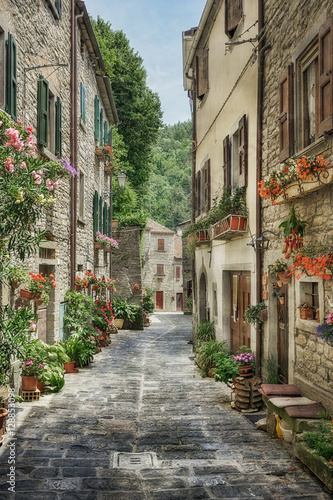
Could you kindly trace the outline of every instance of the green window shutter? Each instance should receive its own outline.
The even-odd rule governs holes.
[[[100,112],[99,99],[97,95],[95,95],[95,139],[97,142],[100,136]]]
[[[80,102],[81,106],[81,118],[84,124],[86,124],[85,107],[85,88],[82,82],[81,83],[81,97]]]
[[[108,144],[111,148],[111,131],[109,127],[108,136]]]
[[[62,116],[61,101],[59,97],[57,97],[55,104],[55,155],[61,157],[62,153]]]
[[[102,196],[100,196],[99,201],[99,230],[102,234],[103,232],[103,200]]]
[[[109,130],[107,121],[105,119],[104,124],[104,141],[105,145],[107,143],[108,145],[109,139]]]
[[[108,229],[107,234],[110,238],[111,236],[111,207],[108,207]]]
[[[100,114],[100,145],[102,146],[104,145],[103,134],[103,110],[101,107]]]
[[[17,48],[16,43],[14,39],[10,33],[8,35],[8,40],[6,41],[7,53],[7,64],[6,87],[6,104],[5,109],[10,116],[15,120],[17,119]]]
[[[48,125],[49,103],[49,85],[47,81],[40,74],[38,84],[38,112],[37,135],[37,143],[47,147],[48,141]]]
[[[94,194],[93,207],[93,227],[94,237],[96,233],[97,233],[99,225],[99,198],[98,193],[96,190]]]
[[[103,213],[103,234],[108,234],[108,229],[107,231],[108,225],[108,215],[107,208],[108,210],[107,204],[108,203],[104,202]]]

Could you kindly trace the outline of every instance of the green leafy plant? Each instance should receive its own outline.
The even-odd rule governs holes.
[[[248,324],[256,326],[262,323],[263,323],[263,321],[260,312],[267,308],[265,302],[261,302],[257,304],[252,306],[251,306],[245,311],[244,316]]]
[[[64,326],[68,335],[77,334],[84,336],[89,335],[90,329],[89,327],[91,318],[93,314],[94,304],[93,300],[87,295],[72,291],[68,291],[65,295],[65,299],[66,303],[64,317]]]
[[[313,432],[308,432],[304,433],[304,439],[306,444],[318,455],[329,461],[333,459],[333,427],[332,422],[322,421],[319,425],[317,431]]]
[[[75,334],[74,334],[65,341],[61,343],[66,353],[72,362],[74,361],[81,366],[86,365],[95,353],[96,347],[93,343],[86,339],[82,338]]]
[[[228,350],[225,340],[219,343],[212,339],[206,342],[202,342],[197,348],[196,353],[196,360],[198,365],[202,371],[202,376],[205,377],[208,375],[209,370],[215,366],[215,357],[214,359],[215,354],[222,352],[227,354]]]
[[[116,318],[122,319],[126,320],[130,322],[134,321],[137,311],[137,306],[134,304],[129,303],[127,300],[120,297],[115,297],[112,301],[112,310],[115,317]]]
[[[278,259],[272,264],[268,265],[268,270],[269,268],[270,273],[275,274],[277,277],[278,279],[278,273],[288,271],[289,266],[288,265],[286,261],[282,259]]]
[[[199,344],[210,340],[215,339],[215,331],[214,322],[211,322],[205,319],[202,319],[198,326],[196,327],[195,332],[196,343]]]
[[[143,303],[142,308],[143,310],[147,315],[154,312],[155,306],[155,305],[152,299],[153,294],[153,290],[148,287],[144,286],[143,291],[142,289]]]
[[[233,380],[235,380],[239,373],[237,364],[236,364],[233,356],[223,353],[225,352],[221,352],[214,355],[215,362],[216,368],[214,377],[216,382],[222,382],[226,384]]]

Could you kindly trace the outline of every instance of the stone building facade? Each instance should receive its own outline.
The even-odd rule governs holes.
[[[190,220],[182,223],[177,226],[177,234],[182,237],[182,259],[183,281],[183,292],[184,296],[183,300],[184,304],[184,314],[192,314],[193,299],[192,298],[192,259],[190,255],[187,247],[188,241],[188,237],[184,237],[184,235],[188,230],[190,226]]]
[[[25,262],[29,271],[54,274],[57,288],[51,292],[49,306],[38,308],[39,317],[38,336],[50,344],[62,336],[62,317],[64,306],[64,295],[74,284],[75,276],[89,270],[100,276],[108,277],[110,272],[109,257],[103,250],[94,250],[94,234],[99,228],[102,233],[109,232],[110,223],[109,206],[110,178],[96,154],[96,146],[110,140],[110,126],[116,125],[118,120],[109,80],[103,74],[105,69],[84,2],[77,0],[50,0],[18,2],[11,0],[3,0],[0,11],[0,108],[6,111],[14,120],[22,120],[24,126],[31,125],[38,145],[38,154],[46,158],[67,157],[70,163],[78,172],[78,176],[71,180],[63,179],[55,197],[55,204],[47,210],[40,226],[48,233],[48,240],[42,243],[39,253]],[[17,298],[8,290],[3,290],[2,303],[14,302]],[[9,82],[14,82],[9,94]],[[10,56],[11,66],[7,65]]]
[[[256,278],[256,255],[251,246],[251,235],[257,232],[256,183],[257,157],[257,64],[256,53],[258,29],[258,2],[241,2],[232,0],[220,1],[207,0],[198,27],[183,32],[183,68],[184,88],[188,93],[191,102],[193,131],[192,180],[192,222],[199,223],[207,217],[216,200],[220,200],[226,187],[233,195],[241,189],[246,189],[246,203],[249,216],[232,219],[225,217],[204,231],[198,231],[191,236],[196,245],[195,254],[195,268],[193,278],[194,302],[193,306],[194,324],[205,318],[214,321],[217,340],[227,340],[233,350],[245,344],[255,350],[259,347],[255,330],[248,327],[244,320],[244,310],[257,299],[258,285]],[[252,45],[247,39],[253,39]]]
[[[149,218],[144,232],[143,251],[142,282],[144,287],[148,287],[154,291],[153,299],[155,302],[155,309],[158,311],[170,312],[183,311],[183,287],[182,264],[182,241],[181,237],[171,230],[152,220]]]
[[[277,5],[273,0],[266,0],[264,4],[265,50],[263,61],[262,152],[262,178],[279,168],[282,163],[293,156],[310,158],[322,154],[331,166],[333,162],[332,138],[333,126],[333,31],[332,22],[333,0],[325,0],[319,3],[314,0],[305,2],[298,0]],[[282,381],[296,384],[307,396],[323,403],[329,411],[333,412],[333,348],[323,341],[316,338],[316,314],[310,319],[301,319],[299,305],[306,302],[317,315],[317,320],[322,323],[333,306],[332,278],[326,281],[319,277],[302,275],[298,280],[293,276],[290,283],[283,286],[284,306],[279,306],[277,294],[282,292],[276,288],[276,277],[268,272],[268,321],[264,325],[264,357],[273,356],[279,365],[279,376]],[[304,239],[304,246],[327,242],[332,239],[333,218],[332,207],[333,197],[332,174],[318,181],[313,180],[312,185],[305,181],[289,195],[287,190],[287,199],[280,198],[281,205],[273,205],[268,199],[262,202],[262,229],[271,231],[279,236],[269,234],[270,248],[263,253],[262,268],[263,273],[268,271],[268,266],[284,256],[281,252],[284,239],[279,224],[289,218],[292,194],[297,217],[308,222]]]

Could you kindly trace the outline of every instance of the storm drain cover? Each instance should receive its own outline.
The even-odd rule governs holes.
[[[133,453],[115,452],[113,460],[113,468],[126,469],[137,469],[150,468],[157,467],[158,463],[156,453],[152,452],[137,453]]]

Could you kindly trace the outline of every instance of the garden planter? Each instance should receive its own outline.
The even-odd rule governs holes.
[[[82,287],[81,285],[77,284],[75,284],[75,289],[76,291],[80,291]]]
[[[4,425],[5,425],[6,418],[8,414],[8,410],[4,408],[0,408],[0,441],[1,443],[1,439]]]
[[[279,280],[282,284],[289,284],[291,281],[291,275],[287,272],[281,272],[277,273]]]
[[[37,388],[41,393],[44,392],[44,381],[37,381]]]
[[[103,247],[103,245],[99,243],[95,243],[94,246],[95,249],[99,249]]]
[[[31,391],[35,391],[37,388],[37,378],[33,376],[23,376],[22,374],[22,390]]]
[[[298,442],[294,444],[294,452],[297,458],[311,470],[325,485],[332,494],[333,491],[333,466],[326,460],[322,457],[316,454],[303,442]]]
[[[74,368],[75,364],[75,361],[72,361],[69,363],[64,362],[64,368],[67,374],[68,373],[77,373],[78,371],[78,370]]]
[[[311,308],[301,308],[300,311],[300,315],[301,319],[310,320],[308,319],[312,320],[313,318],[313,309]]]
[[[278,298],[281,305],[284,305],[285,301],[284,297],[280,297]]]
[[[253,369],[252,365],[241,365],[238,367],[239,371],[239,376],[245,378],[254,376],[253,375]]]
[[[242,231],[245,229],[246,223],[246,218],[241,216],[230,215],[230,229],[233,230],[238,231],[236,230]]]
[[[114,322],[115,326],[119,329],[122,329],[124,321],[124,319],[122,319],[116,318],[115,320],[114,318]]]
[[[35,297],[35,293],[28,290],[22,289],[20,289],[20,298],[24,299],[25,300],[33,300]]]
[[[96,147],[95,153],[96,151],[96,155],[100,160],[104,160],[104,158],[103,149],[99,147]]]

